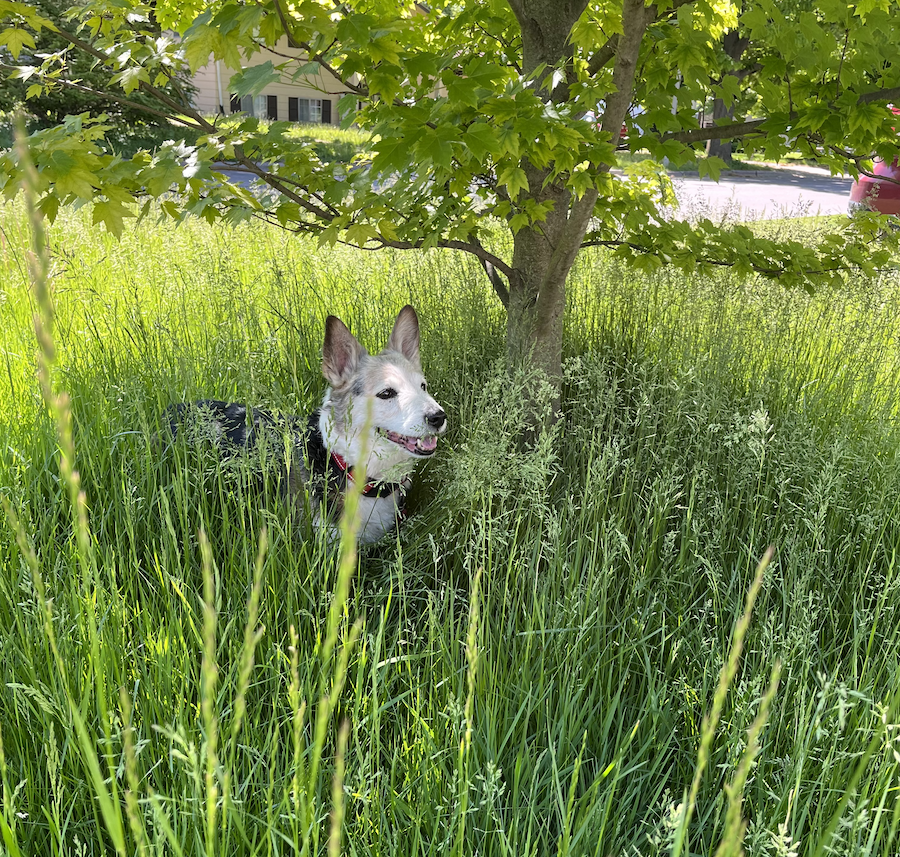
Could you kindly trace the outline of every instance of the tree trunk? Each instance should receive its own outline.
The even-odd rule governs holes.
[[[543,222],[520,229],[514,238],[507,321],[507,360],[511,369],[525,367],[542,374],[555,392],[549,412],[534,412],[534,428],[553,422],[557,417],[562,379],[562,342],[567,278],[581,247],[597,197],[596,191],[589,191],[576,201],[570,192],[551,183],[545,185],[546,173],[525,162],[523,167],[529,180],[530,197],[540,202],[552,201],[553,206]]]
[[[718,157],[730,165],[732,162],[733,155],[731,139],[710,139],[707,144],[706,153],[708,157]],[[723,100],[719,98],[714,98],[712,118],[714,124],[719,124],[718,120],[733,117],[734,110],[733,106],[726,108]]]
[[[507,351],[510,367],[526,365],[543,373],[557,394],[550,413],[533,412],[532,431],[556,418],[562,379],[562,339],[567,279],[588,228],[599,193],[592,189],[577,199],[561,185],[547,181],[549,173],[526,161],[521,164],[529,181],[528,197],[539,202],[553,202],[545,221],[520,229],[514,236],[513,264],[509,284]],[[527,76],[540,67],[563,69],[566,73],[560,77],[551,92],[535,82],[544,98],[560,104],[568,99],[573,51],[569,33],[587,6],[587,0],[507,0],[519,23],[522,36],[522,70]],[[616,145],[630,100],[640,44],[653,11],[644,6],[644,0],[623,0],[623,31],[617,43],[613,85],[607,97],[601,125]]]
[[[562,339],[567,277],[587,226],[570,222],[572,195],[554,183],[545,185],[547,173],[524,161],[522,165],[529,179],[529,196],[538,201],[553,201],[553,207],[544,222],[520,229],[515,236],[509,291],[507,327],[507,362],[511,369],[525,366],[543,373],[557,393],[549,414],[533,411],[533,423],[528,434],[555,419],[562,376]],[[571,64],[573,49],[569,39],[572,28],[585,9],[586,0],[508,0],[522,33],[522,68],[526,75],[541,67],[565,67]],[[562,79],[551,92],[544,90],[545,98],[558,103],[568,99],[568,79]],[[569,253],[574,238],[577,247]]]
[[[544,372],[551,383],[558,386],[561,380],[563,314],[565,306],[567,269],[551,271],[553,247],[545,235],[537,228],[524,228],[515,236],[513,258],[515,281],[510,284],[507,326],[507,353],[510,369],[526,364]]]
[[[722,46],[724,51],[733,63],[737,64],[749,45],[749,39],[745,37],[740,37],[737,30],[731,30],[724,33]],[[708,156],[719,157],[728,164],[732,164],[732,140],[713,139],[708,141],[706,152]],[[715,97],[713,105],[713,123],[718,125],[717,120],[726,119],[732,119],[734,114],[734,103],[727,107],[722,99]],[[745,76],[745,71],[732,69],[727,74],[739,77]]]
[[[540,229],[528,228],[519,231],[514,240],[513,265],[515,276],[510,284],[507,320],[507,363],[510,371],[524,369],[528,378],[524,392],[529,418],[522,437],[526,443],[532,442],[540,433],[542,428],[553,424],[559,417],[562,369],[563,320],[566,298],[566,279],[569,268],[553,271],[553,247]],[[547,381],[553,391],[549,401],[539,390],[540,381]]]

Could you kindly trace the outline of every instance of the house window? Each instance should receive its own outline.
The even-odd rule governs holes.
[[[288,105],[288,120],[297,122],[318,124],[331,121],[331,106],[330,102],[319,99],[289,98]]]
[[[300,122],[321,123],[321,105],[322,103],[320,99],[300,99]]]
[[[230,112],[235,113],[242,112],[250,116],[260,118],[264,117],[269,120],[277,120],[278,116],[277,96],[273,95],[246,96],[240,97],[231,93],[230,100]],[[296,101],[296,99],[289,99],[289,101]]]

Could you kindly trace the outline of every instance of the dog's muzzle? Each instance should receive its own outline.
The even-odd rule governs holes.
[[[435,433],[428,433],[421,436],[406,435],[383,429],[378,430],[384,437],[403,448],[411,454],[420,457],[427,457],[433,455],[437,447],[437,434],[445,431],[447,422],[444,410],[439,410],[425,415],[424,420],[429,429],[433,429]]]
[[[437,436],[433,434],[425,435],[421,437],[404,435],[390,431],[382,431],[382,435],[389,440],[402,447],[412,454],[418,456],[426,457],[432,455],[436,451],[437,445]]]

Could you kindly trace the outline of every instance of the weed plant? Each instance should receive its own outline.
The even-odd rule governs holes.
[[[899,291],[895,275],[809,296],[731,277],[629,272],[604,253],[585,253],[573,274],[567,318],[563,420],[527,450],[518,445],[524,378],[503,366],[504,316],[476,265],[450,252],[379,254],[316,245],[261,227],[139,225],[118,244],[91,227],[82,213],[65,211],[48,233],[53,346],[37,347],[32,318],[50,332],[49,302],[30,284],[28,219],[20,206],[1,210],[0,303],[0,487],[9,523],[0,528],[0,839],[9,854],[696,855],[896,855],[900,849],[900,581]],[[304,415],[322,399],[319,357],[325,315],[338,314],[371,348],[383,345],[397,310],[408,301],[419,310],[429,387],[448,412],[451,429],[411,496],[412,518],[398,538],[362,551],[335,552],[256,481],[249,459],[223,460],[202,443],[166,441],[164,410],[170,403],[212,396]]]

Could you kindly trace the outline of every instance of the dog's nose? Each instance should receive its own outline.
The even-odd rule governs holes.
[[[446,421],[446,413],[442,410],[438,410],[438,411],[425,415],[425,420],[428,426],[436,430],[440,430],[444,425]]]

